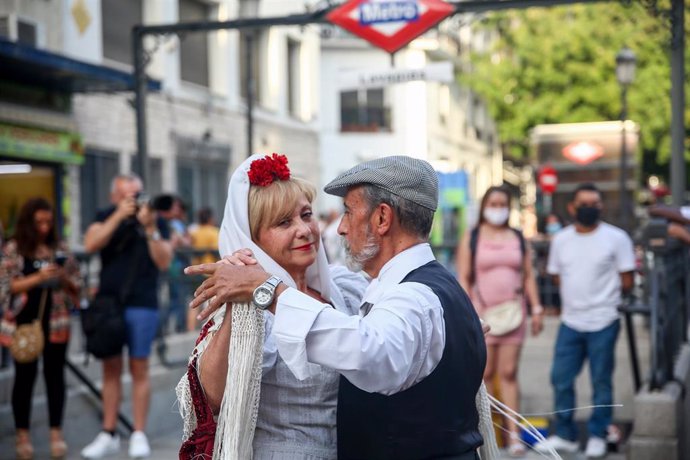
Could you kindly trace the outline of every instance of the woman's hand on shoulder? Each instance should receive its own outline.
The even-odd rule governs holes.
[[[234,252],[233,254],[224,256],[218,263],[222,264],[239,266],[250,265],[255,265],[259,262],[255,259],[251,250],[247,248],[243,248]]]

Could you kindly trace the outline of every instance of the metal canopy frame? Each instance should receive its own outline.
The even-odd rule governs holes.
[[[185,22],[159,25],[135,25],[131,32],[134,62],[136,127],[137,135],[137,160],[142,177],[145,182],[148,178],[148,150],[146,124],[146,104],[147,82],[145,71],[148,60],[145,54],[143,42],[146,36],[178,34],[192,32],[203,32],[238,29],[250,30],[275,26],[288,26],[327,23],[325,16],[338,5],[329,6],[313,12],[276,17],[244,18],[226,21]],[[671,159],[670,166],[671,188],[674,204],[678,206],[682,205],[686,186],[684,151],[684,138],[685,134],[684,119],[685,100],[684,85],[685,70],[684,65],[685,29],[684,20],[684,0],[671,0],[671,8],[666,11],[658,11],[657,0],[640,0],[642,4],[655,13],[666,17],[670,20],[671,36],[671,103],[672,109],[671,132]],[[584,4],[608,2],[614,0],[476,0],[460,1],[456,0],[446,2],[456,7],[453,15],[465,13],[482,13],[512,9],[524,9],[534,7],[546,7],[570,4]],[[248,122],[250,130],[252,125],[251,116]],[[619,0],[626,4],[633,0]],[[248,105],[250,109],[252,101],[248,100]],[[252,99],[251,93],[247,98]]]

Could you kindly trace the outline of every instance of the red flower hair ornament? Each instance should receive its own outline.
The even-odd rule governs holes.
[[[251,185],[262,186],[267,186],[278,180],[284,181],[290,179],[290,171],[287,165],[288,161],[286,156],[273,153],[271,156],[267,155],[263,158],[255,160],[251,163],[248,173],[249,181]]]

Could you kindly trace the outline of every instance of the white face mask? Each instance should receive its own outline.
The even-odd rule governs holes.
[[[491,224],[497,226],[503,225],[507,222],[509,215],[509,208],[485,208],[483,212],[483,217]]]

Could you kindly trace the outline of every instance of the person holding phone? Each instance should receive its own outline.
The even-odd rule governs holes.
[[[60,244],[57,234],[52,205],[43,198],[34,198],[27,201],[20,210],[14,239],[7,242],[3,256],[3,265],[7,271],[12,302],[4,316],[1,339],[2,345],[10,345],[13,328],[39,319],[43,327],[45,343],[43,351],[43,370],[47,395],[50,427],[50,452],[52,457],[65,457],[67,450],[61,428],[66,394],[64,372],[66,352],[69,339],[69,309],[71,304],[78,302],[79,286],[79,266]],[[33,390],[38,368],[38,360],[27,363],[15,363],[15,378],[12,393],[12,406],[16,431],[16,459],[29,459],[33,457],[33,448],[29,433]]]

